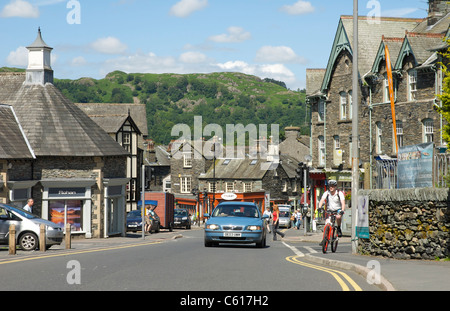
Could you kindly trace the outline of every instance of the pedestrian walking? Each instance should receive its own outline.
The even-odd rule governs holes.
[[[26,211],[30,213],[32,213],[33,206],[34,204],[34,200],[31,198],[30,198],[27,200],[27,204],[22,208]]]
[[[271,227],[272,214],[269,208],[266,208],[263,214],[263,215],[267,215],[270,217],[265,220],[265,221],[267,228],[268,232],[271,233],[271,230],[270,225]]]
[[[295,218],[296,216],[296,221],[295,225],[297,230],[301,229],[300,228],[302,217],[301,213],[299,209],[297,209],[296,211]]]
[[[279,210],[278,205],[274,205],[273,210],[273,223],[272,227],[273,235],[273,241],[276,241],[277,239],[277,234],[281,235],[283,239],[285,236],[286,235],[282,232],[278,230],[279,226]]]

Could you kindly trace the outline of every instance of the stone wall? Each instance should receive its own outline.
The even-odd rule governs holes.
[[[369,206],[369,225],[370,239],[359,239],[359,252],[363,254],[382,256],[399,259],[432,259],[450,257],[450,207],[449,189],[445,188],[438,189],[430,188],[415,188],[413,189],[383,190],[360,190],[359,195],[368,196],[370,201]]]

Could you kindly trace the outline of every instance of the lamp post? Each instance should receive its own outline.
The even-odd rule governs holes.
[[[358,122],[359,104],[359,88],[358,65],[358,0],[353,0],[353,59],[352,63],[353,69],[352,73],[353,77],[352,88],[353,92],[352,119],[352,188],[351,193],[352,213],[351,217],[352,227],[351,242],[352,240],[352,252],[354,255],[357,251],[356,224],[359,182],[359,152],[358,148],[359,136]]]

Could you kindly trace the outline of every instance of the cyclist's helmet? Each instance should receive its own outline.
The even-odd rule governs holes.
[[[328,186],[337,186],[337,181],[335,180],[329,180],[328,182]]]

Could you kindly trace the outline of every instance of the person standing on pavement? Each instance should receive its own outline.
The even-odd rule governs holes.
[[[285,236],[286,235],[282,232],[278,230],[279,226],[279,209],[277,205],[275,204],[273,208],[273,223],[272,227],[273,235],[273,241],[276,241],[277,239],[277,234],[281,235],[283,239]]]
[[[33,206],[34,204],[34,200],[31,198],[30,198],[27,200],[27,204],[22,208],[26,211],[30,213],[32,213]]]
[[[272,218],[272,214],[269,208],[266,208],[263,214],[264,215],[268,215],[269,219],[268,217],[265,221],[267,228],[268,232],[271,233],[270,224],[271,226],[270,222]]]

